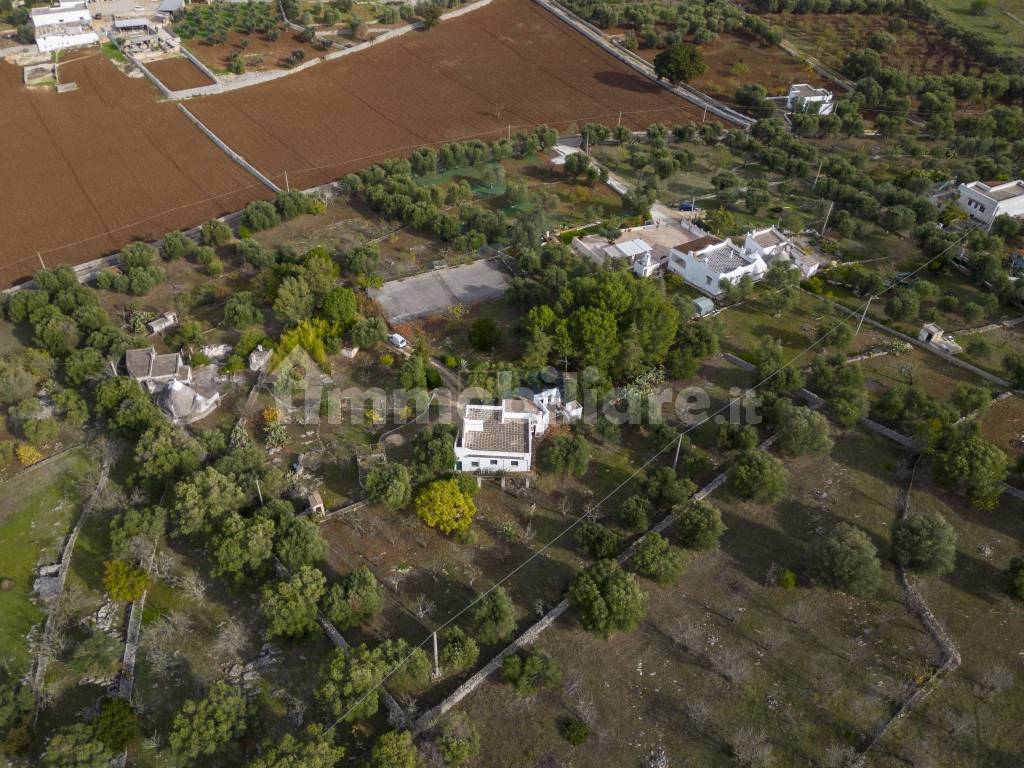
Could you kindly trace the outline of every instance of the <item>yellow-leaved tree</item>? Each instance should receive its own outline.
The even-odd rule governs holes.
[[[467,530],[471,525],[476,512],[475,504],[472,497],[462,489],[457,479],[436,480],[426,486],[417,496],[415,502],[416,514],[428,525],[448,534]]]

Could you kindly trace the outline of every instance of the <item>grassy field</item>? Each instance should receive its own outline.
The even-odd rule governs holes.
[[[5,483],[3,489],[6,500],[0,513],[0,578],[13,579],[13,589],[0,592],[0,655],[13,673],[24,671],[30,663],[24,637],[31,627],[42,620],[44,613],[40,605],[30,599],[36,565],[52,563],[58,558],[66,535],[71,531],[83,500],[81,482],[96,469],[95,453],[83,448],[70,452],[39,468],[30,470]]]
[[[994,0],[982,16],[971,13],[971,0],[934,0],[934,5],[943,11],[945,15],[958,25],[987,38],[997,45],[999,49],[1007,53],[1019,56],[1024,55],[1024,0]]]
[[[585,633],[565,619],[543,636],[539,646],[559,660],[564,674],[561,688],[524,701],[495,678],[467,705],[485,736],[484,765],[531,766],[539,764],[640,765],[663,748],[673,765],[734,766],[737,746],[760,737],[772,751],[776,765],[821,765],[830,749],[857,745],[906,693],[907,687],[937,660],[931,642],[904,607],[897,581],[887,565],[883,588],[874,599],[855,599],[810,586],[806,565],[808,546],[824,530],[841,519],[865,528],[878,545],[883,563],[888,563],[888,534],[899,492],[901,455],[887,443],[855,431],[839,436],[832,456],[789,463],[793,482],[783,502],[773,506],[752,505],[723,495],[714,497],[729,527],[719,551],[699,555],[676,586],[660,590],[645,582],[652,598],[648,617],[638,631],[605,641]],[[572,748],[558,736],[557,721],[573,713],[591,721],[591,738],[581,747]],[[795,568],[800,584],[793,592],[764,584],[771,566]]]
[[[945,577],[924,577],[916,579],[926,600],[961,652],[963,665],[884,739],[872,764],[886,767],[929,764],[963,768],[983,765],[992,768],[1015,768],[1020,765],[1021,720],[1024,715],[1024,668],[1021,661],[1021,639],[1024,635],[1024,612],[1005,595],[1003,572],[1010,558],[1020,554],[1024,531],[1024,517],[1020,503],[1006,499],[994,512],[978,512],[934,485],[925,465],[915,482],[911,511],[936,511],[953,524],[958,536],[958,554],[955,572]]]

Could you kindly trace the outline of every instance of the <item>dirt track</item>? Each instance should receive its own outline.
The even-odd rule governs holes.
[[[512,127],[546,123],[564,128],[572,123],[601,122],[615,124],[622,112],[622,123],[636,127],[701,118],[697,110],[612,58],[528,0],[496,0],[492,4],[426,32],[415,32],[355,56],[323,64],[295,76],[239,91],[190,102],[189,109],[240,154],[281,185],[286,170],[293,186],[311,186],[336,178],[383,157],[404,155],[420,145],[471,138],[496,139]]]
[[[0,196],[0,284],[7,285],[29,276],[39,265],[37,250],[48,266],[85,261],[118,249],[134,238],[155,238],[171,229],[197,224],[215,215],[239,209],[249,200],[265,195],[266,189],[228,158],[185,119],[173,104],[157,102],[157,91],[147,80],[127,78],[98,53],[61,66],[61,82],[77,82],[78,91],[62,94],[22,87],[20,69],[0,63],[0,132],[5,142],[3,184]]]

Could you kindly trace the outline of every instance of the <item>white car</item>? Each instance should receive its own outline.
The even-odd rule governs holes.
[[[388,342],[398,349],[402,349],[408,346],[408,343],[404,336],[396,333],[389,335]]]

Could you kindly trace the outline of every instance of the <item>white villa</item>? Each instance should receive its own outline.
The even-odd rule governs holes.
[[[786,100],[787,111],[794,112],[805,111],[813,114],[828,115],[832,113],[834,105],[832,92],[824,88],[818,88],[806,83],[791,84]]]
[[[804,280],[817,273],[820,263],[810,256],[775,227],[771,226],[767,228],[747,233],[744,243],[744,249],[752,253],[757,252],[769,267],[778,261],[787,262],[799,269]]]
[[[961,184],[959,188],[959,204],[972,218],[988,226],[999,216],[1004,214],[1013,217],[1024,217],[1024,180],[1019,179],[1015,181],[986,183],[979,181]]]
[[[758,251],[750,251],[728,239],[722,241],[710,235],[688,245],[687,250],[675,249],[670,253],[667,269],[679,275],[691,285],[712,297],[718,297],[724,290],[724,283],[736,283],[746,274],[756,281],[763,277],[768,268],[766,263]]]
[[[99,42],[98,34],[92,29],[88,3],[83,0],[57,0],[57,5],[50,7],[38,7],[31,10],[31,17],[37,46],[40,52],[50,52],[63,49],[90,45]]]
[[[534,394],[531,398],[520,395],[504,399],[497,405],[467,405],[463,417],[463,424],[455,440],[456,471],[474,473],[527,472],[531,470],[534,438],[543,435],[550,425],[552,416],[560,415],[567,421],[575,421],[582,417],[582,406],[575,401],[564,404],[561,391],[553,387]]]

